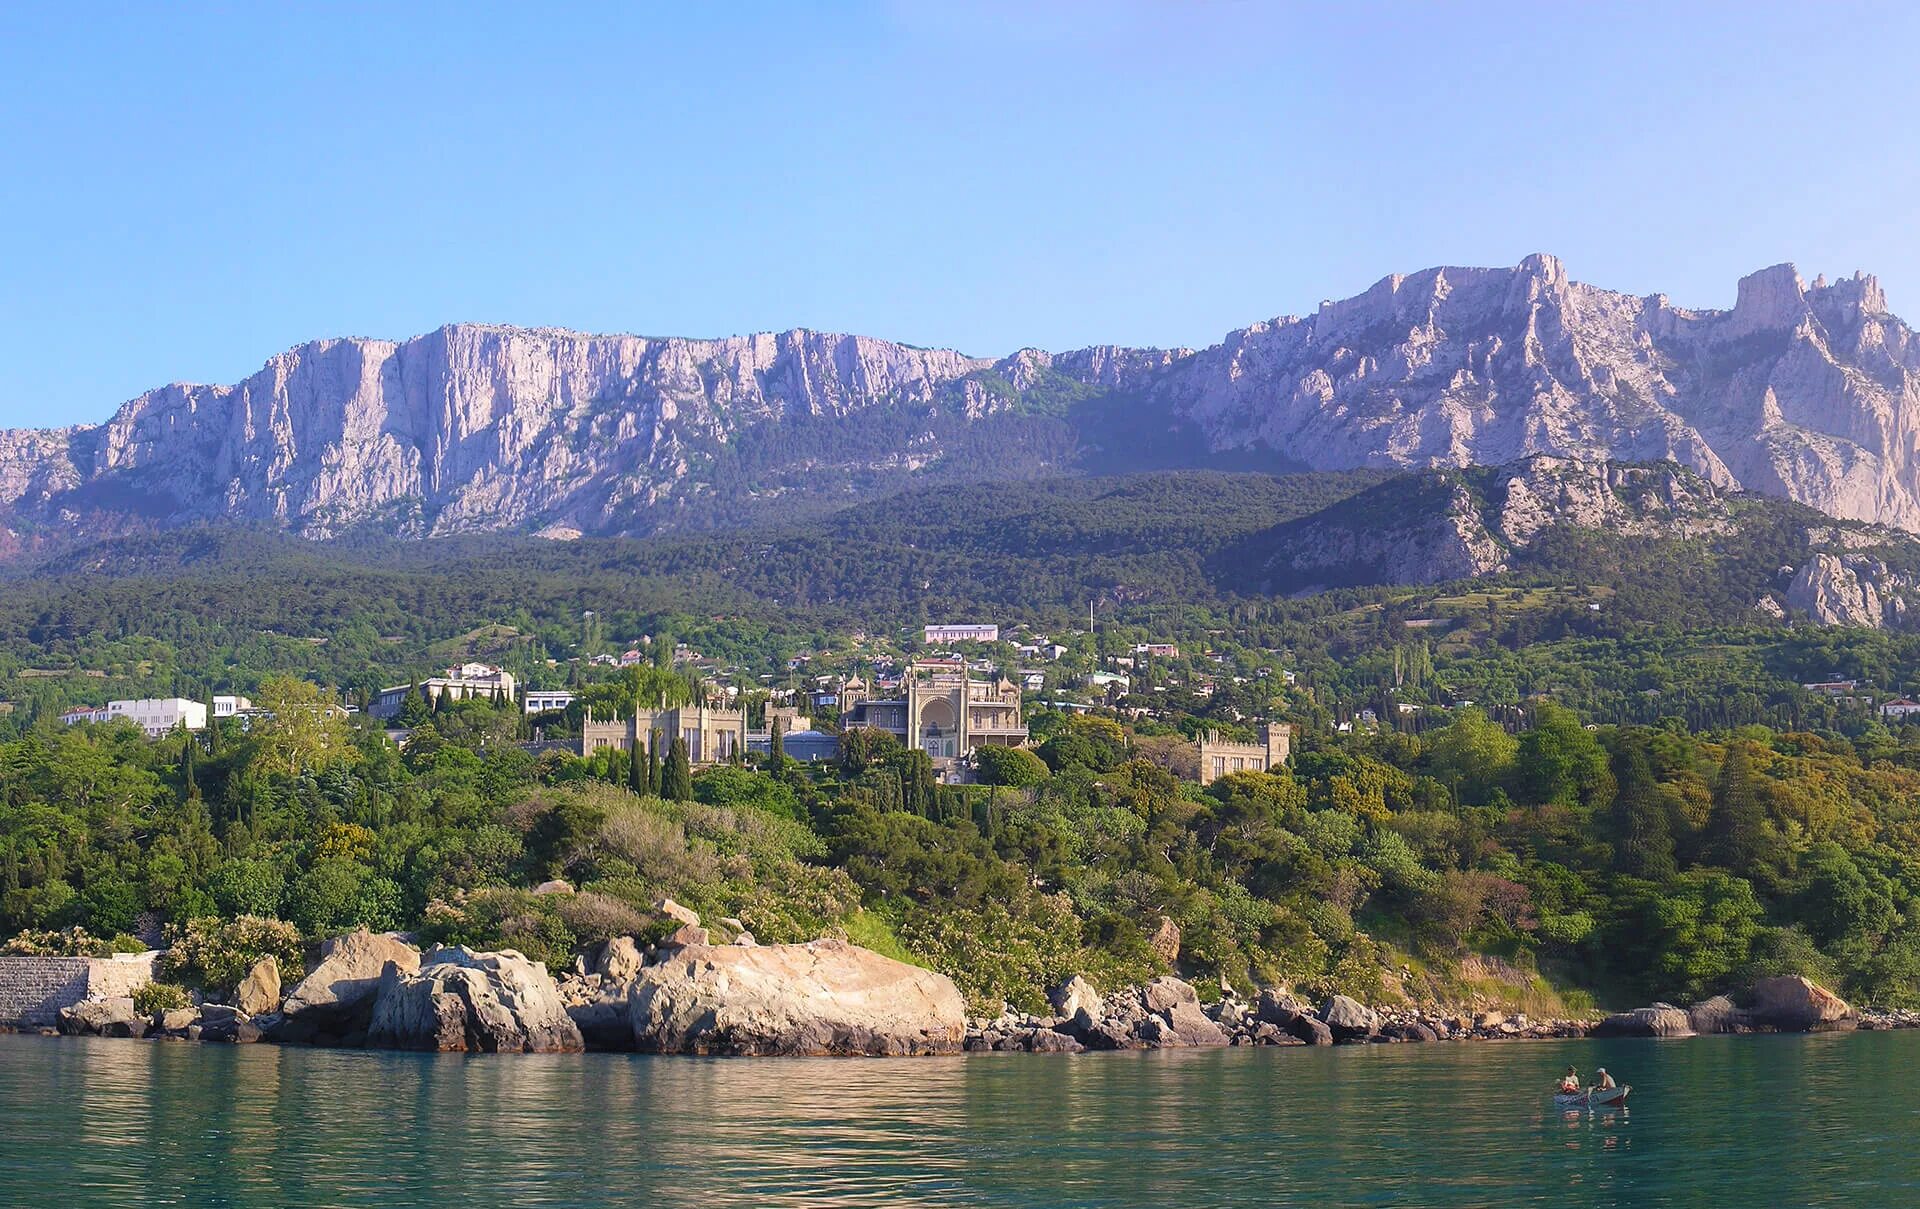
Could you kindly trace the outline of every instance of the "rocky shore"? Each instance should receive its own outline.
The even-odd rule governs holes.
[[[681,926],[658,944],[621,936],[580,954],[556,979],[543,964],[514,951],[480,952],[456,946],[421,951],[402,936],[355,932],[324,942],[313,969],[284,995],[274,959],[257,962],[226,1003],[206,1002],[142,1013],[131,995],[88,999],[60,1011],[57,1033],[460,1052],[557,1053],[587,1050],[743,1056],[910,1056],[978,1052],[1069,1053],[1141,1049],[1403,1043],[1597,1037],[1684,1037],[1717,1033],[1798,1032],[1920,1027],[1920,1012],[1859,1010],[1805,978],[1763,978],[1737,1000],[1719,995],[1684,1008],[1662,1002],[1593,1020],[1536,1020],[1489,1010],[1465,1013],[1428,1008],[1375,1009],[1340,994],[1307,1004],[1279,986],[1205,1003],[1194,986],[1171,975],[1104,994],[1084,977],[1071,977],[1050,992],[1050,1012],[967,1019],[963,997],[949,978],[838,940],[763,946],[735,927],[731,943],[719,944],[693,913],[670,902],[661,905]]]

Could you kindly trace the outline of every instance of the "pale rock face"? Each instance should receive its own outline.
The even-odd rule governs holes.
[[[1485,472],[1485,507],[1457,472],[1435,472],[1427,491],[1411,496],[1393,482],[1319,515],[1281,527],[1266,553],[1267,589],[1311,590],[1320,579],[1364,569],[1372,573],[1368,582],[1419,584],[1470,578],[1507,570],[1511,558],[1558,524],[1629,535],[1700,536],[1727,531],[1734,523],[1719,490],[1706,480],[1668,466],[1629,466],[1539,455]]]
[[[1184,462],[1323,468],[1497,466],[1540,455],[1583,462],[1676,460],[1719,489],[1741,488],[1793,499],[1840,517],[1920,528],[1920,344],[1869,276],[1807,284],[1786,264],[1744,278],[1731,311],[1689,310],[1572,281],[1558,259],[1536,254],[1513,268],[1438,268],[1386,278],[1358,296],[1245,328],[1202,350],[1095,347],[1057,354],[1027,348],[997,362],[863,337],[801,330],[699,341],[461,324],[401,342],[339,338],[298,346],[235,386],[168,385],[131,400],[101,426],[0,432],[0,549],[66,534],[220,519],[275,523],[320,538],[363,525],[403,536],[516,529],[557,536],[645,530],[659,516],[711,508],[721,454],[755,438],[852,500],[877,471],[914,476],[940,468],[956,437],[907,426],[891,451],[843,440],[868,412],[941,419],[964,428],[1002,423],[1041,387],[1119,404],[1058,420],[1062,453],[1035,452],[1029,429],[1006,428],[1004,468],[1022,455],[1025,471],[1104,467],[1164,431]],[[1140,434],[1114,440],[1113,417],[1140,424]],[[779,435],[804,426],[809,440],[789,447]],[[752,479],[752,494],[797,490]]]
[[[1882,561],[1867,555],[1823,551],[1814,553],[1795,574],[1785,593],[1787,607],[1804,612],[1820,624],[1877,628],[1899,622],[1907,612],[1903,595],[1918,587],[1909,576],[1894,572]]]
[[[458,947],[429,953],[416,973],[403,973],[391,965],[381,980],[367,1036],[369,1047],[438,1051],[554,1053],[582,1051],[584,1042],[544,964],[532,961],[512,950],[480,954]]]
[[[965,1002],[949,978],[840,941],[824,940],[805,944],[754,946],[688,946],[643,971],[632,985],[628,1011],[636,1048],[642,1051],[742,1055],[911,1055],[956,1052],[965,1038]]]

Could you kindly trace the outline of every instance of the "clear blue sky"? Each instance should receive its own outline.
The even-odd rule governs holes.
[[[235,381],[290,344],[330,335],[408,336],[459,319],[696,336],[813,325],[997,355],[1022,345],[1205,344],[1231,328],[1358,291],[1383,275],[1441,263],[1509,264],[1538,249],[1562,255],[1575,278],[1701,306],[1730,304],[1739,274],[1785,259],[1812,273],[1878,272],[1895,306],[1920,319],[1920,14],[1913,6],[1416,4],[948,5],[931,1],[868,5],[527,6],[522,4],[0,6],[0,426],[95,421],[141,390],[173,380]]]

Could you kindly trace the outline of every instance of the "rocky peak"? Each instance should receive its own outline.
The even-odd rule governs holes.
[[[1788,263],[1781,263],[1745,276],[1739,281],[1735,306],[1728,319],[1729,331],[1736,336],[1777,329],[1791,329],[1797,326],[1809,311],[1803,283],[1795,267]]]

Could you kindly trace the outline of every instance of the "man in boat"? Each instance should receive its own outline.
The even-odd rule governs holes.
[[[1575,1066],[1569,1065],[1558,1086],[1558,1093],[1563,1094],[1577,1094],[1581,1089],[1581,1084]]]
[[[1607,1091],[1614,1090],[1617,1086],[1615,1081],[1605,1068],[1601,1067],[1596,1069],[1596,1083],[1592,1091]]]

